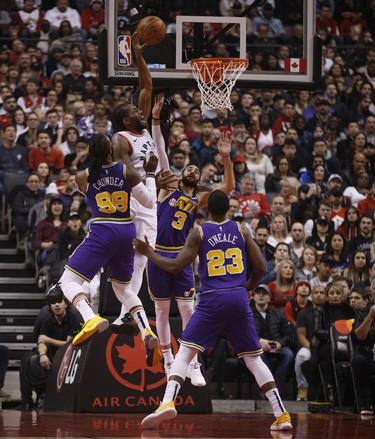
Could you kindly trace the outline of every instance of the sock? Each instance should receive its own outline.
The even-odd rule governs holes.
[[[92,309],[90,304],[89,304],[88,300],[84,299],[77,301],[75,304],[76,309],[79,311],[83,318],[85,323],[89,320],[95,317],[95,314]]]
[[[276,418],[280,416],[282,413],[286,412],[286,410],[284,406],[280,396],[277,388],[273,388],[265,393],[265,395],[269,401],[272,407],[273,412]]]
[[[164,360],[165,364],[170,363],[172,363],[174,360],[174,356],[172,352],[172,348],[162,348],[162,353]]]
[[[181,387],[181,386],[177,381],[173,380],[169,380],[167,384],[167,385],[163,399],[161,403],[161,404],[165,404],[176,399],[177,396]]]
[[[146,328],[150,328],[149,324],[144,308],[138,307],[134,307],[130,312],[139,329],[140,329],[141,335],[143,340],[145,337]]]

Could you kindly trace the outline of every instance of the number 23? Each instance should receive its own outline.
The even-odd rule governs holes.
[[[219,276],[227,274],[238,274],[243,272],[244,268],[241,249],[235,248],[230,248],[225,251],[221,250],[210,250],[207,254],[208,263],[207,264],[208,272],[209,276]],[[230,261],[232,263],[227,263],[228,258]]]

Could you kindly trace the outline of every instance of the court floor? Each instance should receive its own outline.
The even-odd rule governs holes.
[[[205,415],[195,414],[180,414],[173,420],[162,423],[157,430],[141,431],[140,423],[145,414],[96,414],[40,411],[26,412],[5,409],[0,412],[0,436],[7,438],[97,438],[157,438],[243,438],[316,439],[335,438],[339,439],[368,438],[375,437],[375,417],[362,418],[358,415],[350,414],[313,414],[305,413],[291,414],[294,428],[293,432],[270,432],[270,426],[274,419],[271,413],[218,413]]]

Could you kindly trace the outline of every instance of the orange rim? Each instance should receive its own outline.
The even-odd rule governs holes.
[[[234,64],[233,67],[235,68],[239,66],[244,64],[248,64],[248,60],[247,59],[237,58],[197,58],[199,59],[195,59],[191,60],[191,63],[192,67],[195,63],[198,67],[205,65],[209,68],[216,63],[221,63],[225,65],[228,65],[232,63]]]

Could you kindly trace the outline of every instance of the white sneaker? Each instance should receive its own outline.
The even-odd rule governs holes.
[[[172,419],[176,417],[177,413],[174,402],[170,400],[170,402],[160,405],[156,411],[150,414],[143,419],[141,423],[143,429],[152,429],[157,427],[161,422],[165,420]]]
[[[187,377],[190,378],[192,385],[199,387],[202,387],[206,385],[206,382],[201,372],[200,366],[200,362],[193,362],[189,364],[189,365],[187,373]]]

